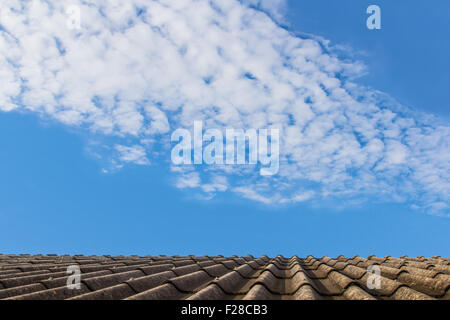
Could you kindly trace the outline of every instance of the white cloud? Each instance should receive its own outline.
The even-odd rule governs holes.
[[[200,187],[201,183],[200,177],[198,172],[187,172],[189,173],[184,173],[179,177],[177,181],[176,186],[181,189],[188,188],[195,188]]]
[[[243,3],[249,6],[257,8],[264,11],[270,15],[271,17],[277,21],[282,21],[286,12],[287,8],[287,0],[242,0],[242,4]]]
[[[115,148],[119,153],[119,157],[118,157],[121,161],[129,163],[134,163],[142,165],[146,165],[150,164],[149,160],[147,158],[145,149],[141,146],[137,145],[129,147],[130,146],[116,145]]]
[[[216,167],[209,170],[198,166],[194,172],[179,169],[178,188],[200,188],[207,193],[233,191],[247,198],[266,203],[284,203],[334,198],[340,201],[377,197],[385,201],[404,201],[424,210],[445,212],[449,209],[450,171],[450,127],[427,115],[420,115],[405,108],[383,93],[358,85],[354,77],[365,71],[361,63],[337,58],[327,41],[316,38],[301,38],[280,27],[265,13],[247,6],[251,5],[264,10],[277,20],[282,16],[284,1],[247,0],[242,2],[236,1],[177,0],[167,1],[131,0],[74,0],[69,4],[81,7],[81,30],[67,29],[66,3],[62,1],[30,1],[10,0],[1,22],[0,37],[0,110],[7,111],[24,109],[49,116],[69,125],[83,127],[93,132],[116,137],[115,148],[122,163],[148,164],[146,141],[159,142],[168,149],[166,134],[179,127],[191,127],[194,120],[202,120],[207,127],[255,128],[276,127],[281,130],[281,151],[280,173],[269,181],[260,177],[256,168]]]
[[[270,197],[261,195],[261,194],[252,188],[250,187],[240,186],[242,187],[237,187],[232,190],[245,198],[259,202],[266,204],[270,204],[274,202],[275,199]]]
[[[212,176],[211,182],[206,184],[202,184],[202,190],[207,193],[211,193],[213,194],[217,192],[225,192],[228,188],[228,182],[226,177],[222,176]]]

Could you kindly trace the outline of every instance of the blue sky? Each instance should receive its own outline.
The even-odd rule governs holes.
[[[349,49],[345,58],[353,61],[349,71],[339,61],[332,64],[343,72],[358,73],[360,60],[366,65],[366,75],[351,82],[380,90],[407,106],[437,117],[424,124],[417,122],[412,129],[426,132],[420,138],[410,135],[383,138],[386,149],[380,162],[384,165],[381,174],[360,166],[347,168],[354,173],[351,179],[336,173],[340,166],[317,166],[317,170],[292,182],[281,174],[271,180],[247,177],[247,173],[239,171],[227,175],[227,188],[223,193],[216,184],[203,181],[217,177],[217,172],[210,176],[207,167],[188,168],[179,175],[199,179],[192,187],[182,186],[164,147],[164,143],[175,125],[184,125],[169,115],[175,111],[166,106],[178,97],[187,104],[201,103],[187,94],[183,95],[172,88],[190,81],[181,71],[176,80],[157,73],[159,83],[169,82],[161,88],[151,82],[151,68],[143,88],[156,96],[157,103],[139,91],[141,84],[122,77],[118,84],[107,83],[107,79],[81,67],[92,78],[108,84],[88,92],[72,69],[72,77],[36,79],[31,68],[13,69],[12,74],[28,81],[21,84],[28,89],[15,95],[9,87],[3,89],[8,99],[0,98],[6,112],[0,111],[0,224],[0,253],[18,253],[180,255],[192,254],[315,255],[400,255],[450,256],[450,220],[444,216],[448,207],[435,211],[448,201],[448,146],[445,142],[449,115],[449,67],[450,41],[448,37],[450,4],[440,0],[429,6],[422,1],[377,1],[382,10],[382,31],[370,31],[365,28],[365,10],[369,1],[289,1],[280,22],[295,33],[305,33],[331,40],[331,45],[346,45]],[[148,109],[144,123],[150,123],[144,134],[135,125],[135,113],[117,106],[119,116],[112,118],[113,130],[103,123],[110,120],[101,114],[94,120],[78,121],[75,115],[82,107],[83,95],[99,96],[118,85],[118,101],[136,102],[143,109],[148,104],[156,104]],[[53,102],[38,86],[54,88],[60,82],[76,91],[72,97],[62,89],[67,98]],[[314,172],[326,172],[336,179],[318,188],[308,189],[313,176]],[[163,55],[139,56],[138,50],[129,55],[144,64],[138,68],[151,67],[145,59],[167,57],[170,47]],[[260,24],[255,27],[274,34],[281,32],[263,18],[256,16]],[[312,196],[305,201],[293,201],[299,189],[302,195],[317,194],[320,189],[330,193],[330,197]],[[361,181],[365,181],[374,193],[385,190],[387,183],[394,186],[380,196],[354,187]],[[230,85],[227,92],[236,102],[243,103],[245,94]],[[444,142],[433,144],[426,154],[423,147],[414,149],[419,139]],[[257,61],[255,72],[275,58],[248,55]],[[405,173],[401,167],[406,167],[398,150],[406,148],[411,165]],[[387,109],[397,110],[389,102],[376,98],[376,103]],[[74,43],[58,34],[69,53]],[[122,39],[104,38],[117,46],[129,43]],[[193,109],[182,109],[180,114],[190,121]],[[349,196],[342,196],[341,182],[353,191]],[[416,181],[425,174],[436,179],[421,184]],[[53,104],[71,112],[57,113],[48,106]],[[254,193],[264,183],[270,186],[255,198]],[[218,89],[211,96],[212,101],[224,99]],[[107,108],[107,97],[101,97],[98,109]],[[402,124],[416,114],[399,115]],[[118,145],[122,145],[134,151],[123,155]],[[292,198],[277,197],[278,190],[291,194]],[[347,154],[353,164],[358,158],[349,150]],[[323,144],[323,140],[313,140],[313,146]],[[205,186],[216,188],[213,192],[206,192]],[[302,48],[315,48],[315,41]],[[165,131],[165,118],[172,127]],[[232,116],[228,125],[238,125]],[[99,24],[92,28],[105,29],[106,25]],[[398,127],[386,125],[390,133]],[[375,180],[362,179],[372,173]],[[22,53],[33,62],[35,56]],[[251,37],[256,31],[252,29],[245,36]],[[58,65],[56,60],[45,72]],[[278,101],[274,94],[267,101]],[[203,87],[201,94],[211,92]],[[292,59],[284,53],[280,57]],[[198,89],[191,86],[189,93]],[[321,58],[312,54],[312,60]],[[395,194],[391,200],[387,193]]]
[[[289,5],[288,21],[294,29],[309,33],[318,34],[336,44],[347,45],[361,52],[360,58],[368,65],[369,73],[364,77],[360,81],[390,94],[403,103],[418,108],[432,112],[448,120],[450,116],[450,109],[447,102],[450,98],[450,91],[448,87],[450,80],[450,61],[447,57],[450,53],[450,43],[448,39],[450,2],[443,0],[435,0],[431,2],[416,0],[410,1],[406,0],[392,1],[387,0],[373,1],[332,0],[300,1],[290,0]],[[365,17],[360,14],[371,4],[378,4],[382,10],[382,29],[375,32],[361,27]]]

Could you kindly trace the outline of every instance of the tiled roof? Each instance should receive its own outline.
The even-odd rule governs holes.
[[[208,256],[200,257],[189,256],[185,257],[92,256],[20,255],[0,255],[0,299],[128,299],[132,300],[155,299],[258,299],[392,299],[396,300],[411,299],[439,299],[450,300],[450,259],[438,257],[429,258],[421,257],[414,258],[406,257],[399,258],[387,257],[382,258],[371,256],[367,259],[357,256],[350,258],[340,256],[334,259],[329,257],[315,258],[311,256],[304,258],[278,256],[272,259],[266,256],[255,258],[251,256],[239,257]],[[74,264],[79,265],[81,272],[80,289],[70,289],[66,286],[67,280],[67,267]],[[368,278],[372,276],[366,269],[373,264],[379,265],[381,273],[379,289],[368,289]]]

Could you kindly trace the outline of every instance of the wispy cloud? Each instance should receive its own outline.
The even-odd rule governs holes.
[[[287,0],[242,0],[241,2],[246,5],[257,9],[263,11],[269,15],[273,19],[277,21],[282,21],[286,12],[287,8]]]
[[[327,42],[314,37],[299,37],[280,27],[271,18],[281,18],[283,2],[182,0],[164,1],[122,0],[71,1],[81,8],[81,29],[67,29],[66,3],[62,1],[11,1],[3,14],[0,31],[0,111],[28,110],[49,116],[69,125],[83,127],[93,132],[117,137],[116,149],[120,161],[148,164],[148,141],[168,141],[162,138],[175,128],[192,126],[193,120],[202,120],[207,127],[260,128],[275,127],[281,129],[281,158],[279,175],[268,178],[259,177],[257,168],[219,167],[213,169],[200,167],[179,170],[178,188],[197,188],[211,194],[228,190],[250,199],[266,203],[285,203],[331,199],[346,201],[377,198],[387,201],[400,201],[429,212],[447,214],[449,209],[450,171],[450,127],[429,115],[419,114],[400,105],[386,94],[358,85],[355,78],[366,70],[361,63],[337,56]],[[256,8],[269,12],[271,17]],[[124,142],[133,139],[131,145]]]
[[[119,154],[118,158],[123,162],[134,163],[142,165],[146,165],[149,164],[149,160],[147,159],[146,152],[145,148],[139,145],[131,146],[116,145],[115,148],[117,150]]]

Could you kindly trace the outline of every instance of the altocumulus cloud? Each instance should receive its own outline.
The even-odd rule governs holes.
[[[191,128],[194,120],[201,120],[208,128],[280,128],[280,172],[274,177],[260,177],[258,167],[174,167],[170,169],[177,179],[174,185],[182,189],[199,190],[207,199],[219,192],[233,192],[247,198],[269,204],[332,200],[345,204],[372,199],[403,202],[416,209],[448,216],[450,182],[450,126],[431,116],[408,110],[385,94],[357,85],[355,78],[366,70],[360,63],[338,56],[328,43],[318,38],[297,36],[275,23],[282,15],[284,1],[273,2],[260,0],[235,1],[177,0],[166,1],[134,0],[74,0],[69,3],[81,7],[81,29],[67,28],[66,1],[32,1],[8,0],[2,11],[0,33],[0,111],[27,110],[51,117],[66,124],[118,139],[111,147],[120,163],[148,164],[155,156],[151,150],[160,144],[168,153],[170,132],[179,127]]]

